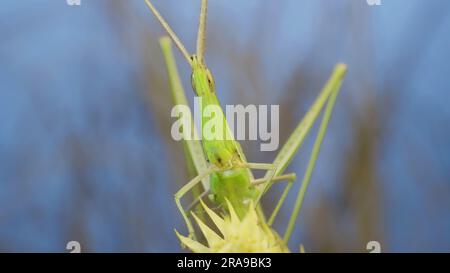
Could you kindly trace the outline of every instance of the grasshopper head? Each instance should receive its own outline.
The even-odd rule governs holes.
[[[196,55],[191,55],[191,62],[192,72],[191,81],[192,87],[197,96],[203,96],[207,94],[214,93],[215,91],[215,83],[212,74],[208,68],[200,61]]]

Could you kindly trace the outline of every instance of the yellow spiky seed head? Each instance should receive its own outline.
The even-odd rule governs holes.
[[[253,204],[250,204],[250,208],[245,216],[240,220],[230,202],[226,199],[229,210],[229,216],[221,217],[214,212],[202,202],[202,206],[221,234],[216,233],[203,222],[193,213],[194,218],[207,241],[207,246],[195,240],[181,235],[175,230],[176,234],[181,242],[191,250],[196,253],[285,253],[289,252],[287,247],[278,234],[265,223],[260,221]]]

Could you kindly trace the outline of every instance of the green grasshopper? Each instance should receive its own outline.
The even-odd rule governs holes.
[[[291,235],[306,192],[331,115],[335,101],[347,69],[345,64],[338,64],[325,86],[310,109],[281,149],[272,164],[247,162],[239,142],[234,140],[225,118],[222,113],[221,118],[223,119],[225,140],[202,138],[202,144],[195,140],[184,141],[198,175],[192,179],[175,194],[175,202],[182,215],[185,222],[190,236],[194,237],[195,232],[187,213],[200,199],[209,194],[215,204],[223,208],[227,199],[241,218],[247,212],[250,203],[259,204],[260,199],[275,182],[284,180],[288,182],[267,223],[271,226],[296,178],[296,173],[283,174],[293,157],[301,146],[307,135],[326,104],[324,113],[317,137],[315,141],[310,159],[284,237],[284,241],[288,242]],[[149,0],[145,0],[147,5],[171,38],[165,37],[160,40],[166,63],[173,96],[175,104],[188,105],[186,97],[179,78],[171,47],[171,40],[173,41],[189,64],[192,70],[192,87],[196,95],[202,98],[202,111],[209,105],[221,106],[216,94],[214,79],[204,60],[206,28],[207,0],[202,0],[200,19],[197,41],[197,52],[191,56],[175,33]],[[199,184],[200,182],[205,190],[190,207],[186,212],[181,204],[181,198]],[[259,179],[255,179],[251,171],[253,169],[267,170],[265,176]],[[202,115],[202,123],[205,124],[209,118]]]

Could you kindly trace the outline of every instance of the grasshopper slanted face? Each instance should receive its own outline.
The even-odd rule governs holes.
[[[192,70],[191,81],[192,87],[197,96],[203,96],[207,94],[215,93],[215,83],[212,74],[208,68],[200,61],[196,55],[192,55],[191,58],[192,63],[191,64]]]

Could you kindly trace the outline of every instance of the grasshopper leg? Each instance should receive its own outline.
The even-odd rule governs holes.
[[[196,198],[195,199],[188,207],[187,211],[189,212],[190,211],[199,204],[202,199],[210,193],[210,190],[206,190],[204,191]]]
[[[272,181],[275,177],[275,173],[276,175],[277,168],[274,164],[268,163],[251,163],[245,162],[242,166],[250,169],[269,170],[271,174],[266,180],[267,183],[264,183],[264,187],[262,191],[260,193],[256,200],[256,203],[259,203],[260,199],[272,184]]]
[[[272,180],[272,182],[276,182],[287,181],[287,184],[283,191],[283,192],[272,213],[267,223],[270,227],[272,225],[275,219],[289,192],[293,185],[293,183],[296,179],[296,174],[294,173],[288,173],[290,174],[286,174],[275,177]],[[251,183],[254,185],[265,184],[269,182],[267,179],[263,178],[261,179],[255,180]]]
[[[181,188],[175,195],[174,197],[177,207],[182,215],[187,227],[189,233],[189,237],[194,238],[195,238],[195,234],[193,226],[186,212],[181,204],[181,198],[188,192],[192,189],[199,183],[200,183],[202,179],[210,175],[214,172],[216,171],[216,169],[211,167],[203,173],[198,175]]]

